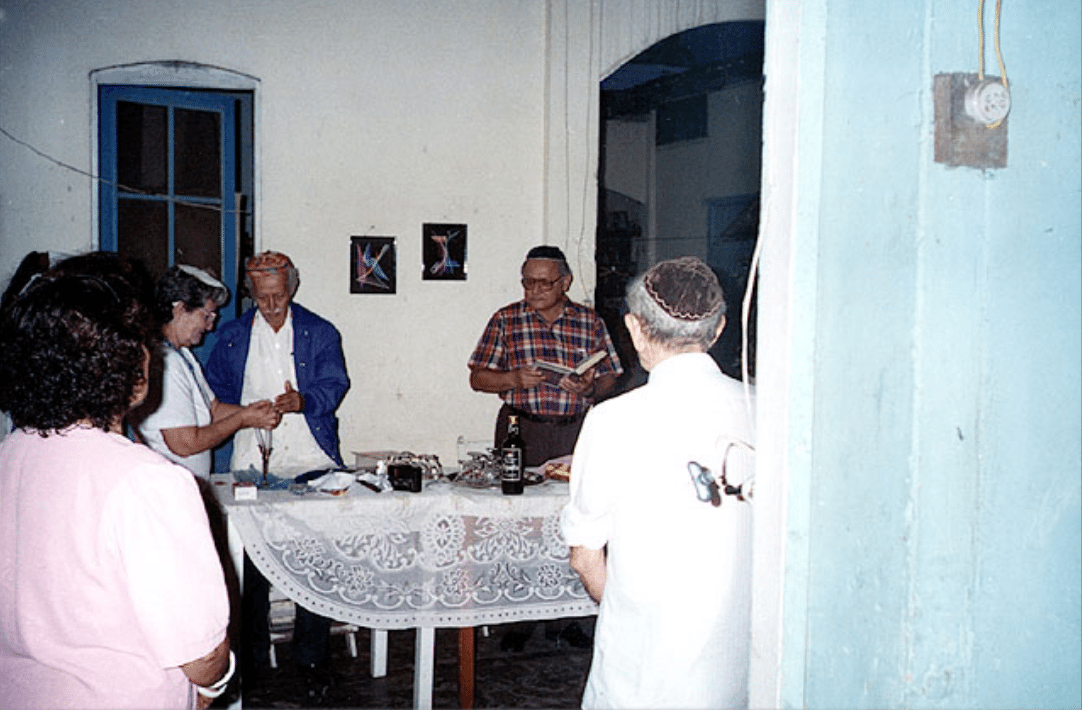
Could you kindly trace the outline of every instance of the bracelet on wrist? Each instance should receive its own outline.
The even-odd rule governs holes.
[[[233,651],[229,650],[229,665],[224,675],[217,681],[211,685],[206,687],[197,685],[196,689],[199,694],[207,698],[217,698],[223,694],[235,671],[235,657]]]

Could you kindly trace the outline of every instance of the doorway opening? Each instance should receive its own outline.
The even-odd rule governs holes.
[[[252,129],[253,94],[249,91],[216,91],[134,85],[102,85],[98,86],[99,115],[99,158],[103,180],[99,192],[99,232],[101,248],[140,261],[155,281],[176,263],[200,267],[222,280],[234,298],[221,315],[223,323],[239,315],[238,284],[242,250],[251,253],[252,233],[251,201],[253,180]],[[205,344],[196,351],[203,360],[215,341],[214,334],[209,332]]]
[[[219,313],[221,323],[239,316],[250,302],[242,296],[240,266],[255,250],[258,209],[257,119],[258,79],[228,69],[182,61],[158,61],[98,68],[90,73],[92,94],[98,103],[93,116],[93,166],[105,179],[98,185],[92,224],[99,249],[118,252],[141,262],[154,281],[176,262],[202,267],[221,279],[233,298]],[[228,470],[231,440],[215,450],[215,471]],[[204,363],[217,337],[212,330],[194,352]]]
[[[762,131],[764,22],[742,21],[705,25],[671,35],[636,55],[601,82],[595,303],[613,337],[626,370],[617,391],[625,391],[646,381],[622,321],[624,291],[629,279],[661,260],[686,255],[701,257],[717,274],[727,301],[727,325],[711,353],[725,374],[740,379],[744,365],[741,310],[758,233]],[[747,373],[754,378],[755,302],[753,293],[747,336]]]

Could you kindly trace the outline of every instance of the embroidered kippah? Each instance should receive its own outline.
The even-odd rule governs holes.
[[[294,266],[289,257],[279,252],[271,251],[266,251],[249,258],[245,263],[245,270],[252,275],[259,275],[259,272],[268,273],[287,269]]]
[[[679,320],[690,321],[702,320],[719,312],[724,306],[724,298],[716,275],[706,264],[696,257],[687,256],[660,262],[651,268],[644,277],[644,285],[648,294],[667,314]]]

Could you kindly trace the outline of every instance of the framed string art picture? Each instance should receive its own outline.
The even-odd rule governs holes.
[[[422,228],[422,280],[459,281],[466,280],[467,224],[430,223],[423,223]]]
[[[384,236],[352,236],[350,248],[350,294],[396,294],[396,238]]]

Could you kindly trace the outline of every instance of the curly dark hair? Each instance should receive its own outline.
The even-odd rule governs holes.
[[[43,437],[82,421],[106,431],[119,422],[129,409],[137,389],[146,383],[144,367],[151,338],[149,313],[135,286],[118,272],[102,269],[98,274],[72,273],[61,264],[44,274],[20,294],[0,314],[0,408],[7,410],[16,426],[38,431]]]

